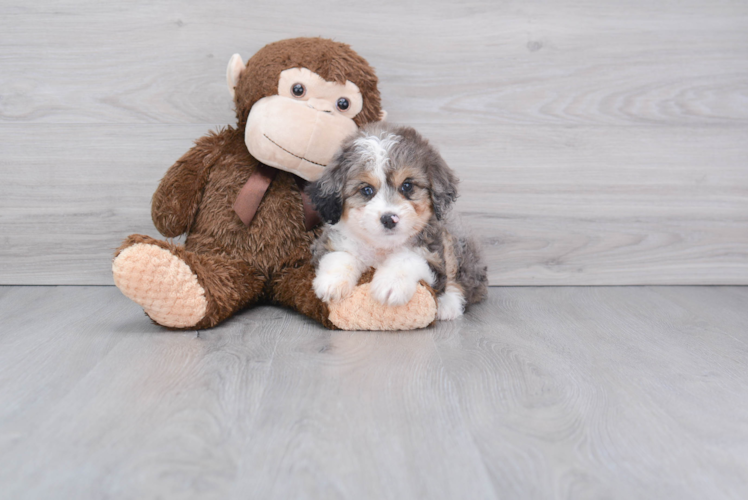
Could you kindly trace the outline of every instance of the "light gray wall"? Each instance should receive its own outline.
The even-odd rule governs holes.
[[[389,120],[414,125],[435,143],[463,180],[458,208],[485,244],[492,285],[621,284],[748,284],[748,2],[738,1],[686,0],[682,2],[564,0],[557,2],[422,2],[334,3],[314,1],[212,2],[39,2],[0,3],[0,284],[111,284],[110,255],[124,237],[134,232],[158,235],[150,221],[150,198],[165,170],[206,130],[235,121],[224,75],[229,56],[238,51],[246,59],[266,43],[289,37],[320,35],[349,43],[376,67]]]

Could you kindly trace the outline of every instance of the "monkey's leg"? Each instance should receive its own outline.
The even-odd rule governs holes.
[[[173,328],[208,328],[214,326],[257,299],[263,291],[263,279],[253,268],[244,262],[213,254],[198,254],[186,250],[182,247],[141,235],[130,235],[114,255],[113,268],[114,282],[125,295],[143,307],[147,315],[160,325]]]
[[[407,304],[394,307],[385,306],[373,299],[370,290],[370,282],[373,275],[372,271],[364,274],[351,295],[345,299],[328,304],[321,301],[314,292],[312,284],[316,271],[309,261],[300,259],[292,265],[288,265],[276,274],[272,280],[274,298],[278,303],[294,309],[312,318],[329,328],[337,328],[345,330],[410,330],[426,327],[435,321],[437,308],[434,291],[427,285],[420,283],[413,297]]]
[[[329,320],[329,314],[328,305],[320,300],[314,292],[312,285],[315,275],[315,269],[307,252],[295,258],[288,259],[280,269],[275,273],[271,279],[272,292],[274,301],[281,305],[291,308],[317,321],[328,328],[334,329],[335,325]]]

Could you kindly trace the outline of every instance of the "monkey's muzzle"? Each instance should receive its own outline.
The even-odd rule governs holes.
[[[245,141],[249,151],[260,162],[292,173],[309,181],[316,181],[320,176],[345,138],[358,130],[353,120],[334,111],[318,110],[310,106],[304,101],[296,101],[278,95],[262,98],[254,104],[250,111],[246,126]]]

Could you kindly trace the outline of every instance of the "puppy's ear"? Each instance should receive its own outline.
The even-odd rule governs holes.
[[[458,179],[452,170],[437,152],[433,150],[433,154],[429,166],[429,173],[431,185],[431,198],[435,216],[439,220],[445,217],[458,195],[457,190]]]
[[[335,224],[340,220],[343,210],[343,190],[345,185],[346,179],[345,173],[341,167],[338,156],[330,164],[319,179],[306,187],[305,191],[310,198],[312,203],[319,213],[322,220],[330,224]]]

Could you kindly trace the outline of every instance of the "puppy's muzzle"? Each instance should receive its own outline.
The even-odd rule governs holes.
[[[388,229],[393,229],[399,221],[399,217],[395,214],[387,213],[381,216],[380,220],[384,227]]]

